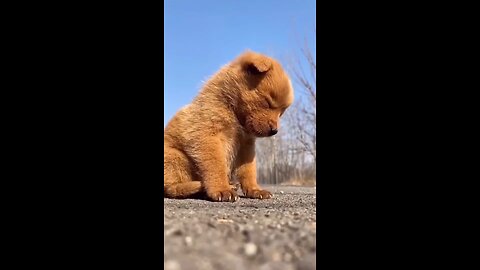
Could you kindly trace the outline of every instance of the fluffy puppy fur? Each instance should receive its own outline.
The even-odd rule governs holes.
[[[207,81],[203,88],[190,104],[183,108],[173,117],[164,130],[164,196],[168,198],[192,198],[204,195],[209,199],[215,201],[236,201],[239,197],[230,183],[235,181],[239,182],[244,195],[248,198],[263,199],[271,198],[273,194],[260,188],[256,181],[255,138],[271,136],[277,133],[279,126],[279,119],[293,101],[293,89],[289,78],[279,63],[270,57],[251,51],[247,51],[221,69]]]

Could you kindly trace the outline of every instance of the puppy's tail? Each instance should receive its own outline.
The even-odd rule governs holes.
[[[184,199],[189,198],[194,198],[199,197],[203,193],[203,189],[200,181],[192,181],[188,182],[176,183],[168,185],[164,185],[164,198]]]

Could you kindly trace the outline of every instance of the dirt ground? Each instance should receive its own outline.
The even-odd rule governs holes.
[[[223,269],[227,270],[259,269],[263,270],[274,269],[316,269],[316,187],[263,186],[268,190],[272,192],[275,197],[269,200],[254,200],[241,197],[239,201],[232,203],[221,202],[217,203],[200,200],[178,200],[164,199],[164,266],[166,270],[195,269]]]

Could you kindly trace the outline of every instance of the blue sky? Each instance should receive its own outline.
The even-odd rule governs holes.
[[[202,86],[202,82],[224,65],[232,60],[247,48],[274,57],[283,63],[291,54],[299,52],[299,39],[307,38],[314,50],[314,35],[316,8],[315,0],[216,0],[164,0],[164,8],[164,90],[164,126],[170,120],[178,109],[191,102]]]

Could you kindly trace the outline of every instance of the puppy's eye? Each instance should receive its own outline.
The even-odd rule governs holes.
[[[265,98],[265,103],[264,103],[266,107],[271,109],[272,107],[270,100],[267,98]]]
[[[272,107],[269,101],[268,102],[268,98],[265,98],[264,102],[263,103],[263,104],[265,107],[270,109]]]

